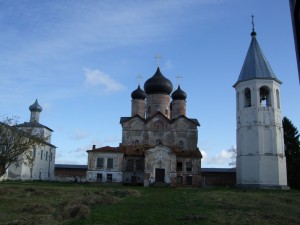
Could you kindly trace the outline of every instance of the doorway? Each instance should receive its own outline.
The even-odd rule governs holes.
[[[155,173],[155,182],[164,182],[165,170],[166,169],[160,169],[156,168]]]

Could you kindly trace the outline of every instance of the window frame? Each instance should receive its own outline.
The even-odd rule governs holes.
[[[193,170],[193,165],[192,161],[188,161],[187,163],[186,161],[186,172],[192,172]]]
[[[99,168],[100,169],[104,167],[104,158],[102,157],[97,157],[96,160],[96,168]],[[101,162],[102,159],[102,164]]]
[[[109,169],[113,169],[114,168],[114,164],[113,160],[114,162],[113,158],[107,158],[107,167],[105,168]]]

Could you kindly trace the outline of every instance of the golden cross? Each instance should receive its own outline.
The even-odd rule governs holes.
[[[179,75],[178,74],[175,78],[177,79],[178,85],[180,85],[180,82],[183,77]]]
[[[162,57],[158,54],[154,57],[158,60],[157,61],[158,66],[160,66],[160,60]]]

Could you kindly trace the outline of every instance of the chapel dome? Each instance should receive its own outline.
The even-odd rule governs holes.
[[[180,86],[179,84],[177,90],[174,91],[171,96],[173,100],[186,100],[187,96],[185,92],[180,88]]]
[[[158,66],[156,73],[150,78],[145,82],[144,87],[146,94],[165,94],[170,95],[173,89],[173,86],[170,80],[163,76],[163,75],[161,72],[159,67]]]
[[[145,100],[146,96],[147,96],[145,92],[140,88],[140,85],[138,85],[138,88],[131,93],[132,100],[133,99],[140,99]]]
[[[32,112],[33,111],[41,112],[42,111],[42,107],[39,105],[37,99],[36,100],[33,104],[29,106],[29,110]]]

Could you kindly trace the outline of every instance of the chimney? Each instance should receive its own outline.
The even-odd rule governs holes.
[[[96,148],[96,145],[93,145],[92,151],[93,150],[97,149]]]

